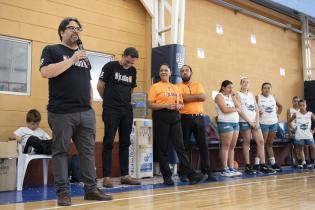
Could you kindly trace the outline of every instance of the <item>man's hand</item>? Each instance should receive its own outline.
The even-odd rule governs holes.
[[[70,59],[72,60],[73,64],[77,63],[79,60],[83,60],[87,58],[86,53],[84,50],[77,50],[72,56]]]

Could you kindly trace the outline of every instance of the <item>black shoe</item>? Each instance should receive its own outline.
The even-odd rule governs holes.
[[[244,172],[246,174],[253,175],[257,173],[256,170],[253,169],[250,165],[246,165]]]
[[[68,191],[64,191],[66,192],[62,192],[57,195],[57,202],[58,206],[70,206],[72,205],[71,198],[71,197]]]
[[[260,165],[259,164],[255,164],[253,168],[254,168],[254,169],[258,174],[260,171]]]
[[[84,200],[92,200],[103,201],[107,201],[112,200],[112,196],[104,193],[104,192],[97,188],[95,191],[90,191],[86,192],[84,196]]]
[[[272,174],[276,173],[276,171],[268,167],[264,164],[261,164],[260,167],[260,172],[264,173],[265,174]]]
[[[207,174],[199,173],[197,174],[196,174],[189,178],[190,180],[190,184],[192,185],[202,182],[206,181],[208,179],[208,175]]]
[[[282,168],[276,163],[272,165],[271,164],[271,168],[277,172],[282,172]]]
[[[182,175],[181,177],[180,175],[180,181],[183,182],[189,182],[189,180],[187,176],[186,175]]]
[[[173,180],[172,177],[165,177],[164,179],[164,183],[162,184],[170,186],[176,185],[175,184]]]
[[[207,173],[207,175],[208,177],[206,181],[217,181],[217,178],[213,175],[211,174],[213,173]]]
[[[307,164],[303,164],[303,169],[307,169]]]

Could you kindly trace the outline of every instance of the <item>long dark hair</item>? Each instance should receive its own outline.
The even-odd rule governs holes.
[[[227,87],[229,85],[234,84],[232,82],[228,80],[225,80],[221,83],[221,87],[219,92],[223,92],[223,88]]]

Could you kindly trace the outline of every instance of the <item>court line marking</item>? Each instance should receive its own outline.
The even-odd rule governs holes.
[[[186,193],[202,191],[205,191],[215,189],[231,187],[240,186],[244,186],[254,184],[270,182],[279,181],[289,180],[306,178],[315,177],[315,175],[306,175],[304,176],[292,177],[276,179],[268,180],[257,181],[251,182],[234,184],[221,186],[217,186],[202,188],[186,190],[169,192],[165,193],[161,193],[148,195],[123,198],[114,199],[109,201],[96,201],[88,203],[75,204],[71,206],[66,207],[64,206],[59,206],[44,208],[40,208],[34,210],[47,210],[54,209],[67,208],[83,206],[111,202],[116,202],[120,201],[136,199],[145,198],[156,197],[168,195]]]

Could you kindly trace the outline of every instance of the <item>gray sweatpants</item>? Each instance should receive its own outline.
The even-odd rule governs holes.
[[[48,113],[48,123],[52,130],[53,141],[52,146],[52,164],[56,190],[57,194],[65,191],[69,191],[68,174],[68,154],[71,138],[75,144],[79,154],[81,167],[82,179],[84,183],[84,192],[96,190],[96,178],[94,154],[95,138],[96,126],[95,113],[93,109],[90,110],[82,112],[63,114]]]

